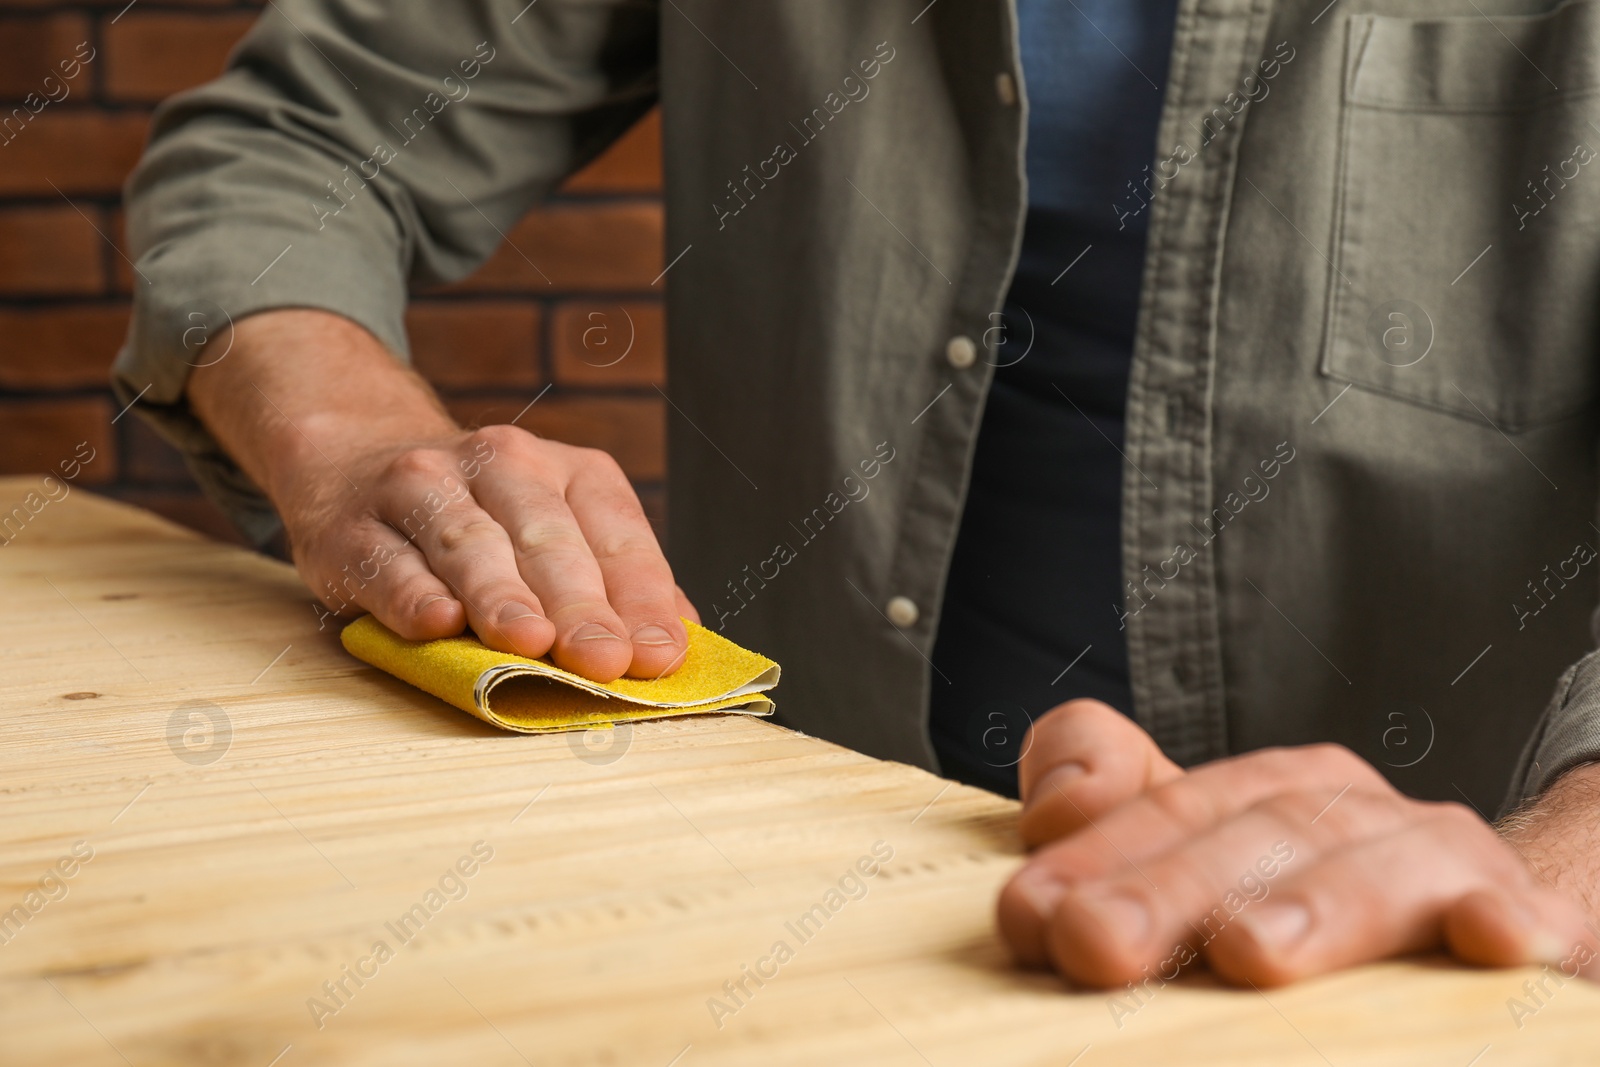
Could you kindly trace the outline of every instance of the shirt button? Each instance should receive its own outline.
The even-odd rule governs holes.
[[[920,611],[915,602],[904,596],[896,596],[890,599],[886,607],[886,613],[890,621],[898,627],[904,629],[915,625],[920,615]]]
[[[950,365],[957,369],[967,369],[975,364],[977,352],[976,345],[972,339],[964,335],[958,335],[948,341],[946,349],[946,358]]]
[[[996,77],[996,88],[997,96],[1001,104],[1008,107],[1013,106],[1017,101],[1017,96],[1015,80],[1009,72],[1001,72]]]

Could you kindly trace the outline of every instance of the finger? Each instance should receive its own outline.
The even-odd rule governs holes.
[[[1558,969],[1564,977],[1600,977],[1600,944],[1573,903],[1543,886],[1521,896],[1493,885],[1468,892],[1448,907],[1444,920],[1444,938],[1453,955],[1464,962],[1493,967],[1545,964]]]
[[[1052,882],[1068,883],[1107,877],[1177,847],[1256,804],[1282,793],[1306,792],[1325,797],[1332,811],[1348,791],[1394,792],[1377,771],[1348,750],[1334,744],[1268,749],[1206,764],[1137,795],[1068,836],[1045,847],[1035,857],[1049,861],[1029,863],[1018,876],[1024,893],[1054,900],[1061,892]]]
[[[1031,847],[1070,834],[1116,806],[1149,789],[1182,777],[1183,770],[1163,755],[1148,734],[1124,714],[1097,700],[1079,699],[1058,706],[1032,725],[1019,768],[1019,784],[1024,805],[1018,828],[1025,844]]]
[[[313,565],[313,572],[322,576],[307,582],[336,615],[348,617],[367,610],[388,628],[407,640],[420,641],[458,635],[467,624],[466,611],[429,567],[422,553],[381,521],[365,523],[351,543],[360,546],[336,571],[332,565]]]
[[[1527,915],[1516,922],[1539,931],[1548,941],[1539,947],[1554,955],[1553,943],[1574,943],[1582,934],[1581,916],[1560,914],[1560,901],[1536,884],[1526,866],[1492,829],[1467,808],[1457,805],[1426,805],[1427,818],[1411,820],[1397,830],[1335,850],[1295,872],[1280,886],[1277,898],[1243,915],[1207,952],[1214,970],[1229,981],[1273,986],[1365,962],[1437,948],[1445,943],[1445,918],[1459,900],[1478,891],[1492,891]],[[1477,949],[1505,947],[1479,942]]]
[[[585,536],[563,495],[571,471],[563,467],[552,475],[529,478],[520,474],[562,463],[565,446],[540,441],[512,427],[490,427],[478,432],[489,436],[498,454],[511,455],[516,462],[485,471],[473,488],[477,498],[508,532],[516,570],[526,587],[536,593],[554,629],[552,656],[557,665],[597,681],[612,681],[628,671],[634,655],[624,624],[609,603],[603,575]]]
[[[633,489],[619,466],[608,454],[591,450],[577,450],[576,468],[566,490],[566,499],[599,567],[607,599],[621,621],[632,645],[631,677],[653,678],[668,674],[682,665],[689,642],[677,601],[679,593],[671,571]]]
[[[1044,933],[1059,901],[1073,884],[1112,876],[1176,848],[1243,810],[1281,793],[1304,791],[1327,796],[1332,803],[1352,789],[1392,794],[1392,789],[1372,767],[1341,746],[1318,745],[1287,749],[1268,749],[1204,765],[1149,789],[1038,852],[1007,884],[999,901],[1002,932],[1021,962],[1034,965],[1046,964]]]
[[[1188,947],[1190,958],[1201,954],[1240,917],[1259,912],[1284,876],[1360,835],[1389,832],[1410,818],[1414,807],[1393,792],[1351,793],[1324,818],[1312,823],[1324,803],[1319,794],[1279,793],[1201,834],[1192,836],[1162,855],[1125,865],[1110,877],[1073,883],[1060,895],[1043,933],[1044,949],[1060,971],[1083,983],[1099,986],[1123,983],[1170,958],[1180,944]],[[1056,862],[1058,858],[1042,856],[1034,862]]]
[[[680,587],[675,585],[675,603],[679,615],[703,626],[701,615]]]
[[[555,632],[540,603],[519,574],[507,532],[477,504],[446,464],[440,477],[438,457],[423,453],[401,458],[380,504],[380,515],[422,551],[431,570],[465,607],[468,623],[485,646],[535,659],[550,650]]]

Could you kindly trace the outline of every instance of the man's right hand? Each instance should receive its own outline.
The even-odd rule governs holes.
[[[396,633],[413,641],[452,636],[468,625],[489,647],[530,657],[551,656],[558,665],[595,680],[660,676],[678,669],[688,644],[680,616],[699,617],[677,585],[630,483],[608,453],[542,439],[512,425],[497,425],[469,431],[456,427],[422,379],[396,361],[365,329],[330,313],[299,309],[265,312],[239,321],[227,356],[193,371],[187,392],[197,415],[273,502],[284,522],[296,566],[310,589],[337,615],[369,611]]]

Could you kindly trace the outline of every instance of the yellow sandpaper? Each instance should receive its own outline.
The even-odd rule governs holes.
[[[368,615],[351,622],[341,633],[342,644],[352,655],[494,725],[518,732],[535,733],[586,729],[624,722],[718,711],[770,716],[773,702],[761,694],[778,683],[779,665],[685,619],[690,645],[680,668],[658,679],[623,678],[601,684],[564,670],[545,659],[536,660],[492,650],[470,635],[423,642],[406,641]]]

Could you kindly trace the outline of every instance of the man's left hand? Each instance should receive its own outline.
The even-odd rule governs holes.
[[[1023,804],[1021,835],[1036,851],[1000,895],[1001,932],[1022,963],[1050,965],[1081,984],[1108,987],[1157,975],[1168,980],[1188,961],[1202,957],[1224,981],[1269,986],[1388,957],[1444,949],[1466,963],[1495,966],[1547,963],[1573,975],[1600,976],[1600,944],[1574,898],[1551,887],[1507,840],[1467,806],[1410,800],[1355,754],[1335,744],[1263,750],[1185,770],[1165,758],[1146,733],[1125,716],[1094,700],[1065,703],[1036,723],[1019,770]]]

